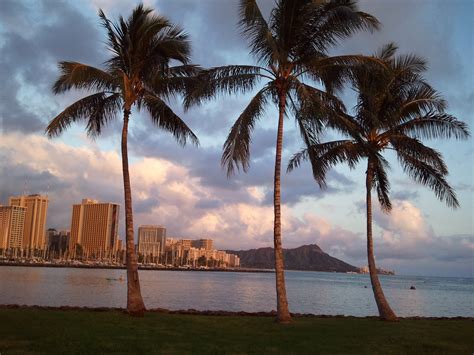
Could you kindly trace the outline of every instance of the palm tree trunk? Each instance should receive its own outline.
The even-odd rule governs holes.
[[[134,316],[144,316],[145,308],[141,294],[138,271],[137,256],[135,252],[134,239],[133,214],[132,207],[131,186],[129,173],[128,160],[127,138],[128,134],[128,126],[130,111],[130,109],[124,109],[124,120],[122,134],[122,140],[121,144],[122,156],[123,180],[124,184],[125,206],[126,232],[126,256],[127,278],[127,312]]]
[[[371,193],[373,177],[373,171],[369,163],[366,175],[366,191],[367,227],[367,246],[368,264],[370,277],[375,300],[377,305],[380,317],[383,320],[394,321],[399,320],[389,305],[384,295],[377,273],[373,249],[372,226],[372,212]]]
[[[285,283],[283,254],[281,238],[281,196],[280,192],[281,178],[280,180],[281,170],[282,147],[283,141],[283,130],[284,116],[286,101],[286,93],[280,94],[279,111],[279,117],[277,138],[276,147],[275,167],[274,178],[274,246],[275,262],[276,282],[277,304],[277,322],[282,323],[289,323],[291,320],[291,316],[289,312]]]

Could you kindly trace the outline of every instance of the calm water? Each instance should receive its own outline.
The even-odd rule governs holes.
[[[256,273],[153,271],[140,271],[141,285],[145,303],[148,308],[153,308],[246,311],[269,311],[276,308],[274,285],[274,274]],[[55,306],[124,307],[126,298],[126,282],[106,280],[107,278],[125,277],[125,270],[112,270],[32,267],[9,267],[1,266],[0,271],[0,304],[15,304]],[[290,311],[295,312],[321,314],[339,314],[359,316],[376,315],[377,311],[370,286],[368,275],[290,271],[286,273]],[[474,316],[474,279],[466,278],[417,277],[401,276],[382,276],[381,280],[385,293],[396,313],[401,316]],[[411,285],[416,286],[416,290],[408,290]]]

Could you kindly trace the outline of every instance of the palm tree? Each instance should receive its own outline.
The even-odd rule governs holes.
[[[265,104],[270,100],[278,106],[279,113],[278,117],[274,177],[274,243],[277,303],[277,321],[283,323],[291,321],[286,294],[281,234],[280,183],[284,117],[292,110],[304,138],[307,125],[317,126],[318,122],[304,117],[316,117],[315,113],[340,108],[340,103],[336,98],[323,90],[317,89],[313,84],[323,84],[329,92],[342,86],[346,65],[364,60],[361,56],[346,56],[328,57],[327,52],[328,48],[336,44],[339,39],[346,38],[360,30],[372,30],[378,28],[378,21],[373,17],[358,10],[354,0],[313,1],[309,0],[278,0],[271,13],[269,23],[265,20],[255,0],[240,0],[240,27],[244,36],[250,40],[250,52],[255,56],[259,66],[245,65],[231,65],[212,68],[203,74],[199,86],[190,93],[185,100],[186,106],[199,103],[220,93],[244,93],[254,89],[260,80],[265,80],[266,84],[253,98],[234,124],[223,146],[222,165],[227,168],[228,177],[241,168],[245,173],[249,167],[251,134],[255,124],[264,114]]]
[[[426,62],[422,58],[412,55],[394,57],[397,47],[390,43],[374,56],[384,64],[376,71],[374,66],[359,66],[353,70],[353,86],[358,95],[354,116],[342,113],[331,120],[332,126],[350,138],[329,142],[319,143],[316,133],[311,134],[306,148],[292,157],[288,167],[289,171],[297,167],[302,160],[310,159],[314,178],[324,188],[326,172],[338,163],[346,162],[353,169],[361,159],[367,159],[366,183],[367,248],[369,272],[375,299],[381,319],[388,320],[397,320],[396,316],[390,307],[385,297],[377,275],[373,248],[372,229],[372,211],[371,192],[375,188],[381,208],[387,213],[391,208],[389,193],[390,187],[387,175],[390,163],[381,155],[387,150],[394,150],[403,170],[415,181],[432,189],[438,198],[454,209],[459,205],[454,191],[445,179],[448,171],[442,156],[439,152],[423,144],[420,139],[433,139],[449,138],[464,139],[470,136],[467,125],[445,112],[446,103],[441,97],[422,77],[422,72],[426,70]]]
[[[117,112],[123,112],[123,123],[121,145],[123,178],[125,201],[126,234],[127,296],[127,310],[130,314],[140,316],[144,314],[145,308],[141,294],[138,275],[137,258],[134,248],[134,235],[131,188],[127,148],[128,126],[133,107],[148,111],[153,123],[164,130],[171,132],[181,145],[185,145],[188,139],[198,145],[198,139],[186,124],[173,111],[165,101],[169,97],[184,91],[192,79],[189,77],[197,74],[198,68],[188,64],[190,47],[186,34],[178,27],[171,24],[165,17],[153,14],[152,9],[138,5],[128,19],[121,18],[115,23],[109,20],[101,9],[99,13],[101,23],[106,29],[108,37],[108,48],[112,56],[105,64],[105,70],[75,62],[59,62],[60,75],[53,87],[53,93],[60,94],[73,88],[93,92],[69,106],[49,123],[46,132],[49,137],[58,136],[75,121],[86,121],[86,129],[89,136],[94,137],[100,135],[103,127],[116,117]],[[183,64],[178,66],[169,66],[172,59]]]

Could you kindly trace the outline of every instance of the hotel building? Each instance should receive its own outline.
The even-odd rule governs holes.
[[[213,240],[211,239],[201,239],[197,240],[192,240],[192,247],[199,249],[203,248],[204,249],[209,250],[213,250]]]
[[[166,228],[162,226],[154,225],[144,225],[139,227],[138,232],[138,253],[145,255],[149,255],[158,256],[163,254],[165,250],[166,242]]]
[[[180,245],[184,251],[189,250],[192,246],[192,240],[188,239],[182,239],[178,241],[178,245]]]
[[[44,196],[37,194],[27,195],[14,197],[10,197],[10,206],[26,207],[26,212],[24,220],[24,226],[22,248],[32,250],[37,249],[42,250],[46,248],[46,224],[48,204],[49,201],[47,196]]]
[[[23,245],[24,231],[25,218],[26,212],[26,208],[18,206],[0,206],[0,249],[4,250],[8,248],[17,248],[21,249]]]
[[[119,211],[120,205],[112,203],[100,203],[96,200],[87,199],[83,199],[81,204],[77,204],[73,205],[70,240],[68,249],[74,253],[77,244],[81,245],[83,252],[89,255],[99,256],[111,252],[115,251],[118,233]]]

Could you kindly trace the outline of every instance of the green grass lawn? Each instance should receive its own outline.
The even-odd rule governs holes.
[[[293,324],[282,326],[274,323],[274,319],[270,317],[180,315],[148,312],[144,318],[132,318],[118,311],[95,311],[23,309],[0,309],[0,355],[12,353],[82,353],[86,354],[115,352],[122,353],[240,353],[356,353],[384,354],[417,353],[451,353],[470,354],[474,353],[474,322],[470,320],[402,320],[396,323],[387,323],[375,319],[355,318],[295,318]]]

